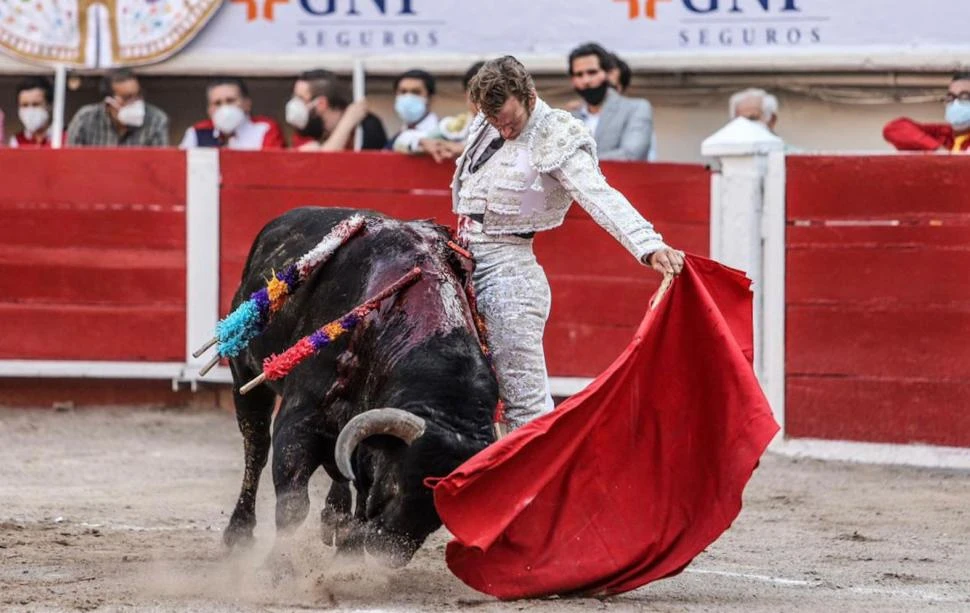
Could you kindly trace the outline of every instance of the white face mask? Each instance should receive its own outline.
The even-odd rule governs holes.
[[[224,104],[215,111],[212,117],[213,124],[218,131],[223,134],[228,135],[234,134],[237,129],[243,124],[246,119],[246,114],[239,106],[232,104]]]
[[[24,127],[26,133],[33,134],[39,131],[47,125],[49,121],[49,113],[47,109],[42,107],[20,107],[18,111],[19,118]]]
[[[970,129],[970,101],[966,101],[957,99],[947,104],[945,111],[945,119],[953,128],[956,132],[962,132]]]
[[[306,127],[309,121],[310,113],[307,103],[298,97],[294,97],[289,100],[285,106],[285,116],[286,122],[295,128],[301,130]]]
[[[395,111],[405,124],[410,125],[416,125],[427,113],[427,99],[416,94],[408,93],[397,95],[395,101]]]
[[[144,100],[136,100],[120,108],[117,113],[118,121],[125,125],[132,127],[141,127],[144,123],[146,111]]]

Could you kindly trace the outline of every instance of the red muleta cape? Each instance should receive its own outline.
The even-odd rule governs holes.
[[[442,520],[456,538],[447,546],[446,559],[452,572],[471,587],[503,599],[574,593],[609,594],[632,590],[657,579],[676,575],[728,528],[741,510],[742,492],[767,445],[779,429],[752,369],[752,297],[749,280],[741,273],[697,256],[689,256],[684,270],[655,310],[648,311],[633,340],[618,359],[585,390],[567,400],[554,412],[536,420],[479,453],[434,486],[435,503]]]

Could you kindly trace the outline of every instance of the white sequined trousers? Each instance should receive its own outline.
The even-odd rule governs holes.
[[[473,230],[465,234],[468,246],[475,258],[474,282],[479,310],[487,326],[489,344],[498,379],[500,393],[506,404],[506,420],[510,428],[517,428],[542,415],[553,410],[543,348],[543,335],[551,304],[551,293],[543,268],[538,264],[532,249],[532,240],[515,236],[490,236]]]

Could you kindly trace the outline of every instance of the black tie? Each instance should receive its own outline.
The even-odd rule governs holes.
[[[490,142],[480,156],[470,167],[470,173],[474,174],[486,162],[502,147],[505,141],[500,135]]]

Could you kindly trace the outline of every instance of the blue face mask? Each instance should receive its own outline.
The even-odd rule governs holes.
[[[952,126],[954,130],[959,132],[970,129],[970,101],[955,100],[946,105],[945,117],[946,121]]]
[[[397,114],[407,125],[411,125],[415,124],[423,118],[427,112],[427,101],[422,97],[415,94],[399,94],[395,100],[395,110]]]

